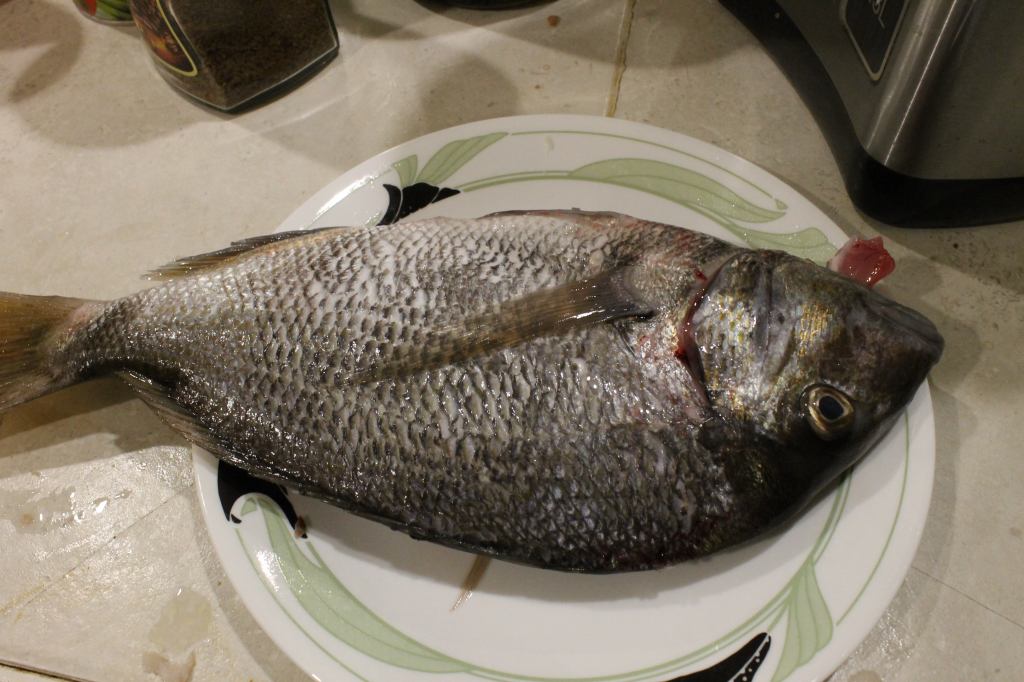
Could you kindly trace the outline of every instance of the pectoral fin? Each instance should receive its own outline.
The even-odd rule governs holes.
[[[392,361],[358,371],[350,377],[349,384],[367,383],[411,374],[455,363],[501,349],[513,347],[537,338],[562,334],[620,318],[648,316],[654,312],[654,307],[644,302],[630,286],[631,266],[622,266],[588,278],[528,294],[520,298],[500,304],[495,310],[470,317],[459,323],[433,332],[423,344],[398,350]]]

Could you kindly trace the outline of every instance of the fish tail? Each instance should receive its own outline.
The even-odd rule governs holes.
[[[94,302],[81,299],[0,293],[0,411],[56,390],[77,381],[78,377],[70,373],[56,360],[57,350],[88,315],[86,311]]]

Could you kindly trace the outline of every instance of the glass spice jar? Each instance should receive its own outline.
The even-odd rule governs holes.
[[[231,112],[250,107],[302,82],[336,56],[339,44],[332,16],[325,0],[168,0],[130,0],[132,15],[163,75],[180,90],[203,103],[223,111]]]

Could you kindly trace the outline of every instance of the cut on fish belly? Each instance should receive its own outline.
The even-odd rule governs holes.
[[[378,227],[332,228],[251,239],[218,252],[182,259],[154,273],[157,285],[110,303],[0,293],[0,410],[97,375],[117,373],[177,431],[231,464],[420,538],[499,558],[560,570],[602,572],[650,569],[706,555],[755,537],[793,515],[871,447],[903,409],[942,353],[942,338],[928,319],[857,282],[782,252],[744,249],[702,233],[613,213],[523,210],[473,219],[435,219]]]

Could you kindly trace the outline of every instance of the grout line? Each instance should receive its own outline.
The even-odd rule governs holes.
[[[614,117],[617,109],[622,80],[626,67],[626,60],[637,0],[627,0],[622,24],[619,32],[615,63],[615,69],[605,115],[607,117]]]
[[[0,657],[0,672],[5,668],[12,670],[17,670],[43,676],[49,677],[50,679],[61,680],[68,682],[91,682],[90,680],[65,674],[18,662],[7,660]]]
[[[975,604],[1003,620],[1024,631],[1024,625],[995,610],[971,596],[946,582],[915,566],[914,570],[946,587]]]

